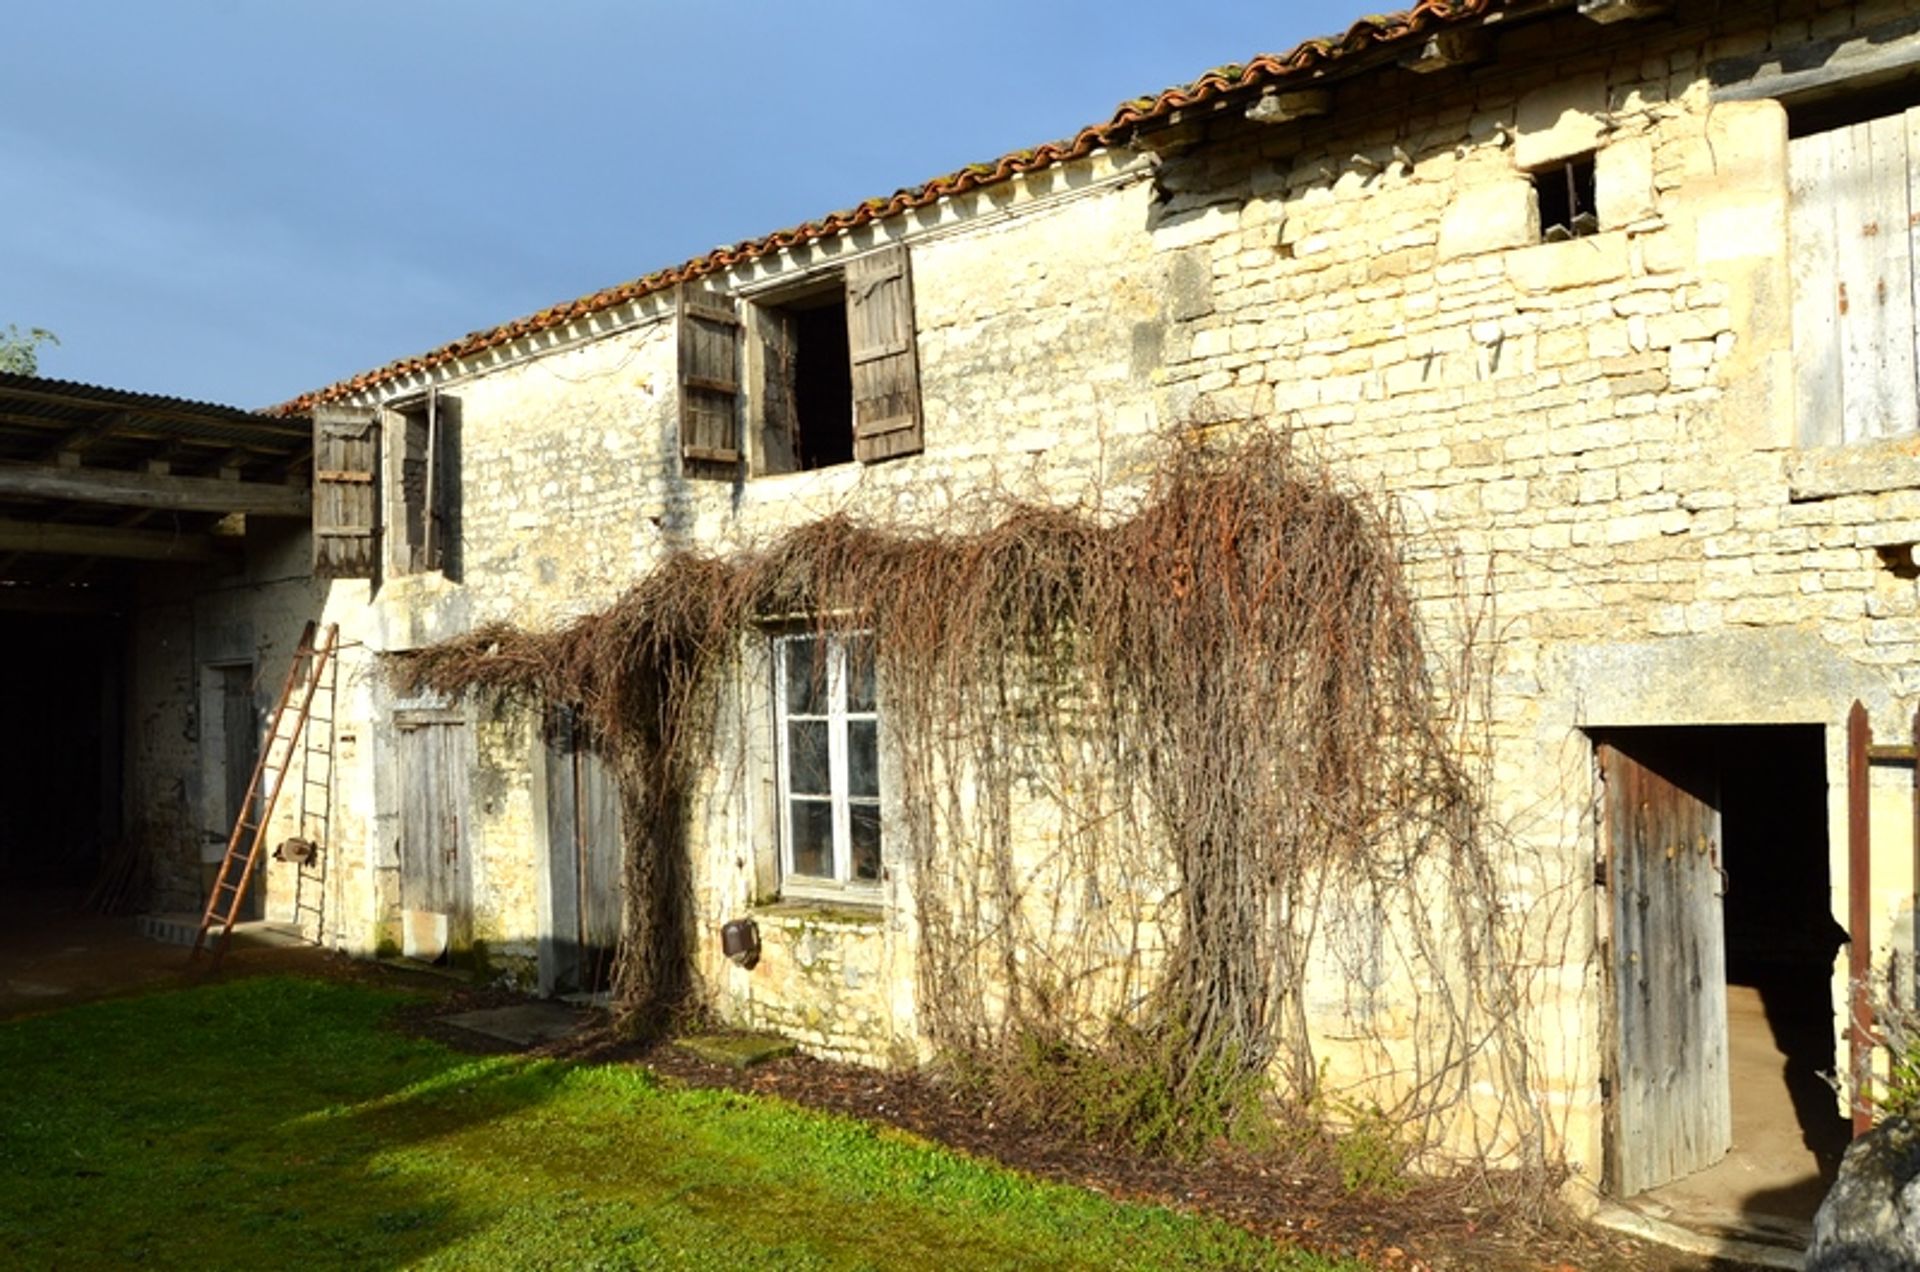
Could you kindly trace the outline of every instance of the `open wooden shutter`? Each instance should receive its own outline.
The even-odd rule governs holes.
[[[420,567],[427,570],[446,570],[448,561],[447,544],[456,487],[455,456],[460,403],[457,398],[432,390],[429,394],[426,417],[426,448],[424,541]]]
[[[874,462],[922,451],[923,438],[911,285],[907,249],[896,245],[851,262],[846,273],[847,314],[854,411],[854,453],[860,462]]]
[[[317,578],[373,578],[377,566],[379,424],[372,408],[321,406],[314,411],[314,449],[315,463],[312,510],[313,570]]]
[[[693,283],[683,283],[678,291],[681,453],[688,475],[728,475],[714,472],[713,465],[737,465],[740,457],[738,407],[739,386],[739,323],[731,299]]]
[[[1920,358],[1916,358],[1916,241],[1920,230],[1920,108],[1794,139],[1790,143],[1792,314],[1798,397],[1797,441],[1802,445],[1831,445],[1909,434],[1920,428]]]

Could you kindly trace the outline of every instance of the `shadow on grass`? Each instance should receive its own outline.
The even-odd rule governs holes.
[[[400,996],[274,977],[87,1005],[65,1012],[0,1024],[0,1249],[9,1266],[373,1267],[410,1263],[470,1234],[477,1220],[430,1160],[413,1150],[548,1099],[554,1087],[543,1067],[467,1057],[378,1028]]]

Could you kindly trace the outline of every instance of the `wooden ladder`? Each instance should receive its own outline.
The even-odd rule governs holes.
[[[303,631],[273,714],[271,724],[225,851],[198,928],[190,959],[197,959],[203,949],[211,949],[211,965],[217,967],[225,952],[259,859],[276,804],[310,716],[314,696],[335,653],[338,641],[338,624],[329,624],[316,643],[317,624],[309,622]],[[219,934],[210,941],[209,936],[217,925]]]

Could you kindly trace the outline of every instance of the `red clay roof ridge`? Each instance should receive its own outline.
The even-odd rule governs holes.
[[[1073,137],[1010,153],[814,220],[734,245],[458,339],[417,356],[401,359],[305,394],[270,409],[270,414],[302,414],[319,404],[348,397],[413,373],[429,370],[606,311],[689,280],[719,273],[745,262],[925,206],[947,198],[1081,158],[1105,148],[1141,125],[1236,91],[1311,76],[1332,64],[1379,46],[1413,38],[1440,27],[1478,19],[1506,6],[1511,0],[1420,0],[1404,12],[1361,18],[1342,35],[1308,39],[1287,53],[1260,55],[1243,64],[1229,64],[1210,70],[1194,81],[1122,103],[1107,120],[1081,129]]]

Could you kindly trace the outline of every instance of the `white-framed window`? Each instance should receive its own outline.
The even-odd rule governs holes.
[[[786,891],[851,890],[876,887],[881,873],[881,823],[877,713],[872,636],[867,633],[808,633],[775,636],[775,722],[777,731],[781,833],[781,876]]]

